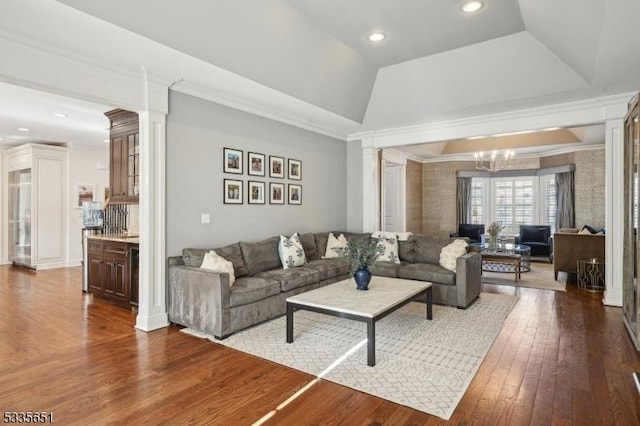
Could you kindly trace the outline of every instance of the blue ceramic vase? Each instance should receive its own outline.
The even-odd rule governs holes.
[[[368,269],[364,268],[357,270],[354,274],[354,278],[356,285],[357,290],[368,290],[368,286],[370,282],[372,274]]]

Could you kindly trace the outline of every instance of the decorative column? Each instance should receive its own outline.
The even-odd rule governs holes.
[[[169,83],[150,81],[146,75],[146,99],[147,109],[139,112],[141,177],[141,189],[139,198],[140,208],[140,255],[139,300],[138,313],[135,327],[145,331],[149,331],[167,326],[169,324],[167,312],[166,255],[166,179],[166,114],[168,110],[168,91]]]
[[[605,149],[606,175],[605,179],[606,205],[607,206],[605,219],[606,227],[605,250],[605,288],[603,304],[613,306],[622,306],[623,295],[622,282],[623,284],[624,239],[624,126],[622,118],[605,121]]]
[[[380,217],[379,218],[380,206],[380,199],[379,195],[380,187],[380,175],[378,153],[379,149],[373,146],[373,136],[367,136],[362,139],[361,145],[362,147],[362,164],[363,212],[362,232],[373,232],[379,229]]]

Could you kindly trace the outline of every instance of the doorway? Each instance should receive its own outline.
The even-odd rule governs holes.
[[[381,167],[381,211],[380,213],[381,223],[380,230],[387,232],[393,232],[398,233],[406,231],[406,157],[386,150],[382,150]]]

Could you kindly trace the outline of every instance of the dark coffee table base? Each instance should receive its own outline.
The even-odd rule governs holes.
[[[335,310],[304,305],[293,302],[286,301],[286,343],[293,343],[293,322],[294,312],[298,310],[304,310],[321,313],[332,316],[364,322],[367,324],[367,366],[375,366],[376,361],[375,352],[375,323],[413,300],[413,298],[410,298],[405,301],[393,306],[373,317],[367,317],[350,313],[340,312]],[[432,320],[432,286],[415,295],[417,296],[426,294],[426,316],[428,320]]]

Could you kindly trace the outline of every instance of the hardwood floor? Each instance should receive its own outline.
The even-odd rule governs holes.
[[[4,411],[52,411],[55,424],[251,424],[272,413],[266,424],[390,424],[445,424],[444,420],[325,381],[317,382],[290,403],[276,408],[313,380],[312,376],[181,333],[176,325],[149,333],[134,329],[135,317],[131,312],[82,294],[80,268],[33,272],[0,265],[0,407]],[[640,371],[640,359],[623,326],[621,308],[603,307],[600,294],[583,292],[570,285],[567,293],[502,286],[485,286],[484,291],[516,294],[521,297],[452,417],[450,424],[509,424],[640,425],[640,398],[630,372]]]

